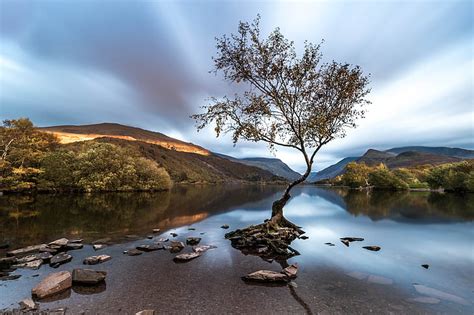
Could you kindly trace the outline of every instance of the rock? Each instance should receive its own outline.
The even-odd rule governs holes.
[[[20,264],[15,265],[15,267],[22,268],[32,269],[35,270],[39,269],[43,262],[41,259],[36,259],[38,260],[34,260],[30,261]]]
[[[393,280],[391,279],[380,276],[373,275],[369,275],[368,280],[369,283],[372,283],[385,285],[389,285],[393,284]]]
[[[18,259],[15,257],[8,257],[4,258],[0,258],[0,270],[4,269],[8,269],[9,268],[13,265],[17,263]]]
[[[206,250],[217,248],[216,246],[210,245],[197,245],[192,247],[193,251],[197,253],[202,253],[208,251]]]
[[[422,264],[421,266],[426,269],[430,268],[429,267],[429,265],[427,264]]]
[[[378,246],[365,246],[362,248],[372,251],[379,251],[381,248]]]
[[[100,255],[96,256],[92,256],[88,257],[83,260],[83,264],[88,265],[93,265],[97,264],[102,263],[111,259],[111,256],[107,255]]]
[[[154,236],[152,235],[147,235],[146,238],[149,239],[153,239]]]
[[[290,278],[293,279],[297,277],[298,266],[297,264],[293,264],[283,269],[282,272],[284,274]]]
[[[33,261],[38,259],[37,255],[35,254],[33,255],[28,255],[17,259],[17,265],[22,264]]]
[[[143,252],[137,249],[130,249],[125,251],[124,250],[124,254],[127,254],[129,256],[134,256],[141,255]]]
[[[191,227],[189,227],[188,230],[193,230],[191,231],[197,230],[195,228]]]
[[[258,254],[262,254],[268,251],[269,248],[266,246],[261,247],[257,248],[257,252]]]
[[[39,307],[38,306],[30,297],[19,302],[20,307],[22,311],[30,311],[35,310]]]
[[[185,246],[182,242],[176,241],[171,241],[170,247],[170,251],[173,253],[175,253],[181,251]]]
[[[140,311],[134,314],[137,315],[155,315],[155,311],[153,310],[144,310]]]
[[[66,246],[66,250],[76,250],[81,249],[83,248],[83,244],[79,243],[68,243]]]
[[[438,299],[433,297],[421,296],[419,297],[407,299],[410,302],[416,302],[426,304],[437,304],[441,301]]]
[[[54,247],[54,246],[63,247],[65,247],[69,241],[67,238],[61,238],[49,243],[48,246],[55,248]]]
[[[177,237],[179,235],[177,233],[173,233],[173,232],[169,234],[173,237]]]
[[[173,260],[176,262],[185,262],[191,260],[200,256],[202,254],[198,252],[193,252],[191,253],[186,253],[175,256]]]
[[[66,308],[56,308],[58,309],[48,310],[48,315],[65,315],[66,313]]]
[[[341,242],[348,247],[349,247],[350,243],[348,240],[342,240],[341,238]]]
[[[360,241],[364,241],[364,238],[354,237],[344,237],[339,239],[342,240],[340,241],[345,240],[349,242]]]
[[[5,243],[0,243],[0,249],[5,249],[9,248],[9,244]]]
[[[77,243],[82,243],[83,241],[83,239],[71,239],[73,240],[69,240],[68,243],[68,244]]]
[[[38,245],[34,245],[23,248],[22,248],[7,252],[7,256],[16,256],[25,255],[33,252],[37,252],[41,250],[42,249],[46,248],[47,245],[45,244],[40,244]]]
[[[106,247],[106,245],[102,244],[94,244],[93,247],[93,249],[97,251],[98,250],[100,250]]]
[[[156,228],[151,231],[154,233],[159,233],[161,230],[158,228]]]
[[[141,238],[137,235],[133,235],[135,234],[131,235],[127,235],[124,237],[131,239],[137,239]]]
[[[204,235],[206,233],[204,232],[200,232],[200,235]]]
[[[140,245],[135,248],[141,251],[148,252],[153,251],[160,250],[164,249],[164,246],[161,244],[154,244],[148,245],[149,244],[145,245]]]
[[[53,256],[51,253],[47,252],[41,252],[36,255],[37,258],[42,260],[44,262],[49,262],[50,260]]]
[[[40,249],[39,252],[46,252],[54,255],[55,254],[59,251],[56,249],[51,248],[47,247],[44,248]]]
[[[197,237],[188,237],[186,240],[186,244],[189,245],[198,245],[201,240],[201,238]]]
[[[305,240],[309,238],[308,236],[302,235],[304,236],[300,236],[299,238]]]
[[[220,227],[223,229],[228,229],[229,227],[229,225],[227,224],[225,224]]]
[[[168,238],[158,238],[160,239],[156,240],[157,243],[166,242],[170,241],[169,240]]]
[[[73,269],[72,276],[72,282],[76,284],[88,285],[92,285],[97,284],[105,280],[107,273],[108,272],[102,271],[98,271],[89,269],[85,269],[75,268],[77,269]]]
[[[70,271],[63,271],[61,272],[53,273],[49,275],[45,278],[36,286],[32,290],[32,295],[40,299],[50,296],[68,289],[72,286],[72,279]]]
[[[324,244],[330,246],[335,246],[335,244],[328,242]]]
[[[0,276],[0,281],[2,281],[15,280],[21,277],[21,275],[7,275],[5,276]]]
[[[432,288],[422,285],[417,284],[413,286],[415,287],[415,288],[418,293],[443,300],[449,301],[464,305],[469,305],[470,303],[466,300],[465,299],[455,295],[448,293]]]
[[[273,271],[265,270],[261,270],[254,272],[247,275],[241,278],[245,281],[267,282],[285,283],[289,281],[289,280],[288,276],[282,273]]]
[[[62,264],[64,264],[69,262],[72,260],[72,256],[66,253],[59,253],[51,258],[50,261],[50,266],[55,268]]]

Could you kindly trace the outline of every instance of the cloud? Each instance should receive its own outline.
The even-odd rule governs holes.
[[[212,150],[238,156],[271,156],[265,144],[240,143],[234,148],[228,136],[216,141],[211,128],[197,134],[189,115],[198,111],[208,97],[232,94],[235,88],[207,71],[213,67],[211,57],[215,52],[214,37],[235,32],[239,20],[250,20],[261,13],[263,33],[267,33],[277,26],[301,49],[304,39],[315,42],[325,39],[323,50],[326,59],[357,64],[372,75],[372,105],[365,120],[361,121],[358,129],[349,132],[347,138],[335,141],[322,150],[317,159],[318,170],[348,155],[359,155],[369,148],[384,148],[403,145],[446,145],[472,147],[472,85],[473,5],[471,1],[381,1],[377,2],[339,1],[293,2],[191,1],[84,1],[73,3],[45,0],[40,2],[3,0],[0,15],[0,118],[30,116],[36,124],[47,125],[111,121],[129,124],[158,131],[200,144]],[[304,168],[299,153],[280,149],[276,155],[300,172]]]

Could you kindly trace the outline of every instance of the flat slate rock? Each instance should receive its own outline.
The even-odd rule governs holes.
[[[0,276],[0,281],[4,281],[15,280],[21,277],[21,275],[6,275],[4,276]]]
[[[14,267],[21,268],[31,269],[35,270],[39,269],[43,262],[41,259],[38,259],[34,260],[19,264],[15,265],[14,266]]]
[[[421,266],[426,269],[429,269],[429,265],[427,264],[422,264]]]
[[[350,243],[348,240],[341,239],[341,242],[347,247],[349,247]]]
[[[173,254],[174,253],[181,251],[185,246],[183,242],[177,241],[171,241],[170,246],[170,250]]]
[[[83,248],[83,244],[81,243],[69,243],[66,245],[66,249],[69,250],[78,250]]]
[[[335,246],[335,244],[328,242],[327,242],[323,244],[330,246]]]
[[[211,245],[197,245],[192,247],[193,251],[197,253],[202,253],[207,251],[208,250],[217,248],[217,246]]]
[[[143,254],[143,251],[136,249],[130,249],[125,251],[124,250],[124,254],[128,255],[129,256],[135,256]]]
[[[32,311],[38,309],[38,306],[30,297],[19,302],[20,308],[23,311]]]
[[[38,245],[34,245],[18,249],[7,252],[7,256],[15,256],[24,255],[28,254],[32,252],[37,252],[47,247],[47,245],[45,244],[40,244]]]
[[[188,253],[180,254],[174,257],[173,260],[176,262],[184,262],[189,261],[198,257],[202,254],[198,252],[191,252],[193,253]]]
[[[225,224],[220,227],[223,229],[228,229],[229,227],[229,225],[227,224]]]
[[[62,247],[66,246],[69,241],[67,238],[62,238],[58,239],[54,241],[49,243],[48,246],[57,246]]]
[[[100,250],[108,246],[104,244],[94,244],[93,247],[93,249],[97,251],[98,250]]]
[[[50,296],[68,289],[72,286],[72,277],[70,271],[63,271],[61,272],[53,273],[49,275],[45,278],[37,285],[32,289],[32,295],[40,299]]]
[[[76,284],[89,285],[94,285],[104,281],[106,277],[107,273],[108,272],[102,271],[98,271],[90,269],[84,269],[76,268],[78,269],[73,269],[72,276],[72,282]]]
[[[287,276],[292,279],[296,278],[297,276],[298,266],[297,264],[293,264],[283,269],[281,273],[285,274]]]
[[[362,248],[372,251],[379,251],[381,248],[378,246],[365,246]]]
[[[107,255],[98,255],[96,256],[92,256],[88,257],[83,260],[83,264],[88,265],[93,265],[105,262],[111,259],[111,256]]]
[[[134,314],[137,315],[153,315],[157,314],[155,312],[155,310],[144,310],[140,311]]]
[[[66,253],[59,253],[51,258],[49,263],[51,267],[58,267],[59,265],[67,263],[71,261],[72,260],[72,256]]]
[[[340,241],[345,240],[349,242],[360,241],[364,241],[364,238],[356,237],[344,237],[339,239],[342,240]]]
[[[186,240],[186,244],[191,245],[198,245],[201,240],[201,238],[197,237],[188,237]]]
[[[161,244],[143,244],[145,245],[140,245],[135,248],[141,251],[147,252],[159,250],[163,250],[164,248],[165,247]]]
[[[241,278],[245,281],[265,282],[270,283],[284,283],[289,282],[289,280],[288,276],[280,272],[278,272],[267,270],[261,270],[254,272],[247,275]]]

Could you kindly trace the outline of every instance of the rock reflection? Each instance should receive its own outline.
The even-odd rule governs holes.
[[[100,283],[95,285],[90,286],[78,285],[74,285],[71,289],[76,293],[82,295],[88,295],[97,294],[105,291],[106,289],[106,282],[104,281]]]

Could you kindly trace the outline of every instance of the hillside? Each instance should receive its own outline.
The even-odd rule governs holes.
[[[318,172],[312,172],[306,181],[310,182],[314,182],[326,179],[332,178],[341,174],[347,164],[358,159],[360,157],[347,157],[332,165]]]
[[[385,151],[388,152],[398,154],[410,151],[420,152],[446,156],[455,157],[463,159],[469,159],[474,158],[474,150],[463,149],[461,148],[441,147],[437,147],[415,146],[410,146],[406,147],[393,148]]]
[[[203,155],[210,155],[209,151],[199,146],[172,138],[160,133],[129,126],[113,123],[99,123],[101,124],[81,125],[67,125],[46,127],[38,128],[43,131],[55,134],[59,139],[61,143],[65,144],[80,141],[90,140],[103,137],[122,139],[132,141],[140,141],[159,145],[168,149],[183,152],[197,153]]]
[[[302,175],[294,171],[289,166],[279,159],[275,158],[267,158],[259,157],[238,159],[230,156],[216,153],[216,155],[225,158],[234,162],[241,163],[250,166],[254,166],[268,171],[277,176],[279,176],[291,181],[298,179]]]

